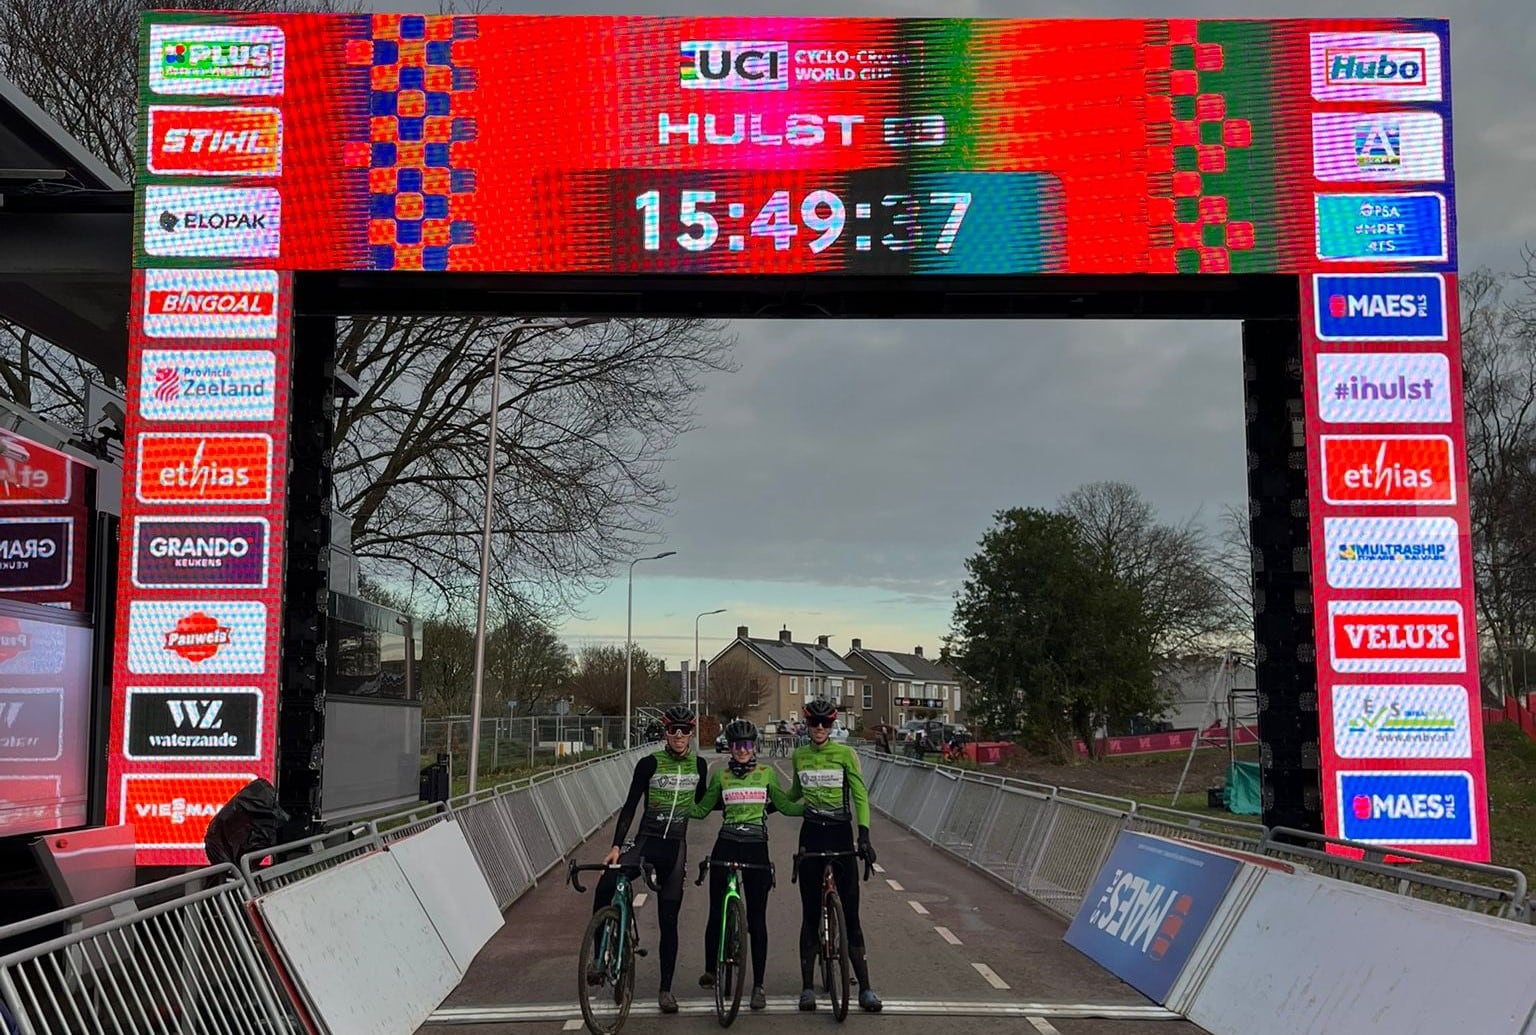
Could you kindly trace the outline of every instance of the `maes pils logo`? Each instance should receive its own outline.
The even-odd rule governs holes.
[[[1422,772],[1384,771],[1380,772],[1341,772],[1336,775],[1341,836],[1350,840],[1401,845],[1422,844],[1474,844],[1477,840],[1474,813],[1474,782],[1467,772]]]
[[[683,88],[697,90],[709,89],[739,91],[779,91],[789,89],[789,43],[784,41],[768,42],[746,41],[692,40],[680,43],[679,85]]]
[[[194,25],[177,23],[150,25],[149,82],[151,92],[166,95],[273,96],[282,94],[285,65],[285,37],[279,28],[268,26]]]

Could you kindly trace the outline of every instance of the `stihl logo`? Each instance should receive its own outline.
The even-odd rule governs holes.
[[[1457,500],[1452,471],[1452,440],[1446,436],[1326,436],[1321,437],[1324,498],[1330,504],[1388,505],[1393,504],[1451,504]]]
[[[176,728],[188,728],[206,730],[222,729],[222,721],[218,718],[223,706],[222,700],[172,700],[166,702]]]
[[[1465,665],[1464,621],[1461,607],[1453,602],[1337,601],[1330,603],[1330,637],[1334,669],[1343,672],[1379,671],[1384,672],[1462,671]]]
[[[281,115],[276,108],[173,107],[157,106],[149,109],[149,135],[148,166],[150,172],[161,175],[243,176],[275,176],[281,172]]]
[[[145,433],[139,436],[138,497],[144,503],[267,503],[271,493],[272,441],[269,435],[202,435]]]

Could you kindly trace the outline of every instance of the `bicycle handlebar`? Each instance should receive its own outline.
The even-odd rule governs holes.
[[[712,863],[713,865],[730,870],[763,870],[769,872],[771,885],[775,883],[776,868],[772,863],[766,864],[756,864],[739,862],[724,861]],[[711,857],[707,856],[699,862],[698,876],[694,883],[697,887],[702,884],[709,868],[712,864]]]
[[[579,865],[573,860],[568,863],[567,872],[567,880],[578,893],[585,893],[587,889],[580,883],[578,873],[585,872],[620,870],[633,871],[636,867],[632,864],[617,863],[612,865],[604,864],[595,864]],[[660,890],[654,879],[654,866],[648,861],[642,860],[639,869],[646,885],[654,892],[659,894]]]
[[[800,862],[805,859],[824,859],[829,861],[833,859],[855,856],[864,860],[863,880],[867,883],[872,872],[872,863],[860,850],[844,850],[833,852],[798,852],[793,856],[792,879],[792,884],[797,882],[799,866]]]

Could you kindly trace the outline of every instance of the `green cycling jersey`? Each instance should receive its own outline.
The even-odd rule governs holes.
[[[823,823],[845,823],[855,819],[859,827],[867,829],[870,821],[867,789],[863,780],[856,753],[846,746],[829,740],[820,746],[813,743],[798,747],[793,756],[794,778],[789,794],[792,799],[804,800],[806,820]]]
[[[777,773],[772,767],[759,765],[745,774],[737,776],[728,765],[714,770],[703,798],[691,808],[691,819],[702,819],[718,807],[724,815],[720,836],[728,841],[767,841],[766,816],[773,809],[788,816],[803,816],[805,806],[796,802],[780,787]]]

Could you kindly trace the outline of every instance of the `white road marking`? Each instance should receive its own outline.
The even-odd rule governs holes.
[[[572,1031],[581,1030],[585,1025],[583,1018],[573,1018],[566,1021],[562,1029],[564,1031]]]
[[[875,863],[871,865],[875,873],[885,874],[886,870],[881,864]]]
[[[900,892],[905,890],[903,886],[898,882],[896,880],[887,878],[886,882],[893,891]]]
[[[633,907],[638,909],[644,905],[648,898],[648,893],[638,893],[633,900]]]
[[[985,964],[979,963],[972,963],[971,965],[993,988],[1001,990],[1007,990],[1011,987],[999,977],[990,967]]]
[[[962,945],[961,940],[946,927],[942,926],[935,926],[935,930],[949,945]]]
[[[1160,1006],[1098,1003],[1048,1002],[1009,1002],[990,998],[985,1000],[907,999],[884,999],[883,1012],[911,1016],[1015,1018],[1043,1017],[1077,1019],[1159,1020],[1176,1021],[1183,1019],[1177,1014]],[[438,1008],[427,1020],[428,1024],[469,1024],[543,1022],[565,1023],[580,1010],[575,1001],[511,1006]],[[714,1016],[713,998],[680,999],[680,1015]],[[769,996],[767,1014],[798,1015],[798,996]],[[660,1015],[654,999],[635,1002],[631,1017]]]
[[[908,904],[918,915],[929,915],[929,911],[919,902],[914,900],[909,900]]]
[[[1041,1035],[1061,1035],[1060,1031],[1051,1024],[1045,1019],[1041,1017],[1030,1016],[1026,1018],[1029,1024]]]

